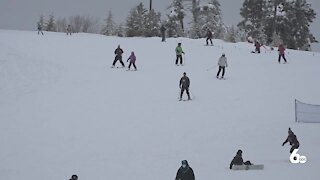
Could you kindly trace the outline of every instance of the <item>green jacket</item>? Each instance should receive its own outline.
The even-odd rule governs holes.
[[[182,55],[182,53],[184,53],[181,46],[177,46],[175,50],[176,51],[176,55]]]

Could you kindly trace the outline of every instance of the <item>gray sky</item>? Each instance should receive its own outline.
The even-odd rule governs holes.
[[[125,22],[125,18],[127,17],[129,10],[140,2],[144,3],[146,7],[149,7],[149,0],[0,0],[0,29],[32,30],[36,29],[36,24],[41,14],[47,16],[52,13],[57,17],[68,17],[74,15],[88,15],[92,17],[98,17],[105,20],[109,10],[111,10],[117,22]],[[226,25],[236,25],[241,19],[239,12],[242,4],[244,0],[220,0],[223,15],[223,19]],[[306,0],[311,4],[313,9],[317,12],[317,20],[311,25],[311,29],[314,35],[320,40],[320,36],[319,32],[320,26],[320,21],[319,17],[320,11],[320,0]],[[153,0],[153,6],[156,11],[161,11],[164,18],[166,8],[173,0]]]

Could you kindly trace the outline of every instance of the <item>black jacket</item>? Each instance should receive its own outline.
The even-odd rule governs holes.
[[[296,135],[292,133],[293,134],[288,135],[287,139],[283,142],[283,145],[287,143],[288,141],[290,144],[291,145],[299,145],[299,141],[297,139]]]
[[[117,48],[114,53],[118,56],[122,56],[123,52],[124,51],[120,48]]]
[[[232,169],[232,166],[235,165],[242,165],[243,164],[243,160],[241,155],[237,154],[233,159],[230,164],[230,169]]]
[[[187,76],[183,76],[180,80],[180,87],[184,89],[188,89],[190,85],[190,81],[188,77]]]
[[[180,167],[177,173],[175,180],[195,180],[194,172],[193,171],[191,167],[187,166],[186,168]]]

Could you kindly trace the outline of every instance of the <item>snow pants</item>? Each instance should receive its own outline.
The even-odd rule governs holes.
[[[211,45],[213,45],[212,40],[211,38],[207,38],[206,41],[206,45],[210,44],[209,43],[209,39],[211,43]]]
[[[135,63],[131,62],[130,61],[128,68],[129,70],[132,64],[134,68],[137,69]]]
[[[280,55],[279,56],[278,61],[280,64],[281,56],[283,58],[285,62],[287,62],[284,54]]]
[[[178,62],[180,58],[180,64],[184,63],[183,62],[182,57],[182,55],[177,55],[176,58],[176,64],[177,66]]]
[[[188,96],[188,99],[190,99],[190,97],[189,88],[182,87],[181,89],[180,98],[181,100],[184,92],[185,90]]]
[[[224,77],[225,71],[225,67],[223,66],[219,66],[219,70],[218,71],[217,76],[218,78],[222,69],[222,77]]]
[[[111,65],[115,66],[116,62],[119,60],[123,67],[125,67],[125,66],[122,60],[122,56],[118,55],[117,55],[114,60],[113,64]]]

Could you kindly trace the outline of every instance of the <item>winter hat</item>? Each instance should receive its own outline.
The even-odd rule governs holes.
[[[78,178],[78,176],[76,175],[72,175],[71,178],[71,180],[77,180]]]
[[[188,164],[187,160],[183,160],[181,163],[184,165],[188,165]]]
[[[237,152],[237,155],[242,155],[242,150],[239,149]]]
[[[186,75],[186,72],[184,72],[183,75]]]
[[[225,53],[222,53],[222,56],[225,56]]]

